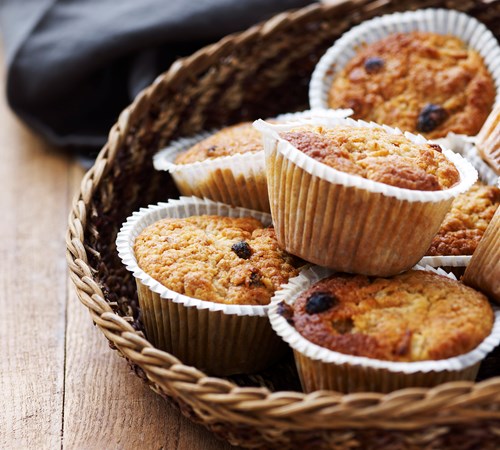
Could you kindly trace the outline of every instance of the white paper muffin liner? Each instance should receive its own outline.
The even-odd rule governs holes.
[[[206,131],[190,137],[178,139],[165,148],[159,151],[153,158],[154,167],[158,170],[164,170],[170,172],[181,194],[187,196],[195,196],[260,211],[269,212],[264,154],[262,151],[233,155],[186,164],[175,164],[176,157],[181,153],[220,130]],[[321,110],[282,114],[273,119],[287,123],[309,117],[346,117],[353,112],[348,109],[341,109],[337,110]]]
[[[309,90],[309,97],[311,109],[328,107],[328,95],[334,78],[356,54],[361,45],[373,43],[395,33],[406,33],[414,31],[431,32],[444,35],[452,35],[456,36],[481,55],[494,81],[497,94],[495,103],[499,103],[500,81],[500,47],[492,32],[483,24],[476,19],[458,11],[445,9],[430,9],[388,14],[364,22],[344,34],[323,56],[318,63],[313,73]]]
[[[299,112],[291,113],[287,113],[281,114],[275,117],[274,120],[280,123],[284,124],[292,122],[299,120],[319,118],[344,118],[348,117],[353,114],[353,109],[337,109],[321,108],[317,108],[313,110],[307,110]]]
[[[477,179],[477,172],[463,157],[449,150],[443,149],[444,156],[455,165],[460,174],[460,182],[448,189],[437,191],[419,191],[395,187],[336,170],[311,158],[280,137],[279,133],[305,125],[320,125],[326,127],[341,125],[353,127],[381,128],[390,134],[403,134],[397,129],[350,119],[332,118],[315,118],[298,121],[293,124],[270,124],[260,120],[253,123],[263,134],[266,159],[270,204],[277,237],[281,245],[288,251],[310,262],[341,271],[383,276],[388,276],[409,269],[424,256],[454,198],[471,187]],[[405,136],[414,143],[423,144],[427,142],[423,137],[406,132]]]
[[[467,267],[472,257],[471,255],[446,255],[442,256],[425,256],[420,260],[418,264],[423,265],[428,265],[432,267]]]
[[[476,137],[476,143],[478,154],[486,162],[500,174],[499,170],[500,168],[500,105],[497,105],[490,114]]]
[[[282,342],[271,329],[267,317],[268,305],[229,305],[196,299],[170,290],[151,277],[138,266],[133,249],[135,240],[142,230],[153,223],[164,218],[181,218],[197,215],[216,215],[232,217],[254,217],[267,226],[272,223],[270,214],[234,207],[202,199],[182,197],[179,199],[142,208],[127,219],[118,234],[116,242],[118,254],[123,263],[136,279],[142,316],[148,338],[158,347],[175,355],[185,363],[218,375],[258,371],[280,358],[284,349]]]
[[[496,174],[480,157],[474,144],[476,138],[453,133],[449,133],[446,138],[439,139],[434,141],[460,154],[472,164],[479,174],[479,180],[486,184],[494,186],[498,184],[499,178]],[[433,267],[467,267],[472,257],[471,255],[459,255],[455,256],[424,256],[418,264],[429,265]]]
[[[224,203],[262,211],[269,212],[269,205],[267,193],[267,185],[265,173],[265,161],[263,151],[244,153],[196,162],[188,164],[174,164],[177,154],[209,136],[205,133],[190,138],[174,142],[167,148],[155,155],[154,160],[155,169],[169,171],[181,194],[185,196],[195,196],[207,198]]]
[[[323,267],[315,266],[301,272],[299,276],[293,278],[273,296],[269,310],[269,319],[274,330],[293,350],[304,390],[308,392],[319,389],[337,390],[347,392],[370,390],[385,392],[412,386],[430,386],[453,380],[474,380],[481,360],[500,343],[500,311],[495,309],[495,319],[491,333],[476,348],[465,354],[446,359],[414,362],[395,362],[350,355],[330,350],[313,343],[305,338],[278,313],[278,305],[282,302],[292,305],[301,293],[320,280],[335,273]],[[414,270],[427,270],[457,280],[455,276],[429,266],[416,266]]]

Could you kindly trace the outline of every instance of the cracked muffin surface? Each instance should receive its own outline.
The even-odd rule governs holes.
[[[444,359],[466,353],[476,347],[490,334],[493,324],[493,312],[485,296],[455,280],[429,272],[414,270],[389,278],[377,278],[360,275],[336,274],[318,282],[299,295],[293,306],[281,304],[281,313],[298,332],[311,342],[331,350],[347,354],[391,361],[415,361]]]
[[[474,135],[478,133],[492,108],[495,97],[495,88],[493,80],[480,55],[455,36],[416,31],[408,33],[396,33],[374,43],[362,46],[358,52],[335,77],[329,92],[329,108],[352,108],[354,112],[353,118],[389,125],[407,131],[420,133],[429,138],[444,137],[450,131],[460,134]]]
[[[244,122],[239,124],[227,127],[202,140],[184,152],[180,153],[175,160],[175,164],[186,164],[227,156],[243,153],[255,152],[263,150],[262,139],[260,133],[252,126],[252,122]]]
[[[489,186],[479,182],[472,186],[470,190],[458,196],[453,202],[451,209],[445,217],[438,233],[433,239],[432,243],[427,253],[430,256],[441,256],[472,255],[476,248],[497,209],[500,204],[500,189],[494,186]]]
[[[182,219],[163,219],[144,229],[136,239],[134,246],[134,251],[139,267],[156,280],[173,291],[195,298],[219,303],[249,305],[266,305],[279,286],[298,274],[299,260],[278,247],[273,227],[266,227],[258,220],[250,217],[236,218],[216,216],[193,216]]]
[[[460,180],[460,175],[453,163],[442,154],[441,149],[438,144],[416,144],[401,134],[390,134],[381,128],[372,128],[348,126],[337,126],[330,128],[318,126],[306,126],[281,133],[281,137],[289,142],[296,148],[312,158],[337,170],[396,187],[417,190],[435,191],[450,188]]]

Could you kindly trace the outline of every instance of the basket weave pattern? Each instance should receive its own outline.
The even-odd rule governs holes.
[[[261,375],[236,383],[232,380],[209,377],[195,368],[186,366],[175,357],[155,348],[144,338],[133,279],[121,265],[114,244],[118,229],[127,216],[139,207],[178,195],[169,174],[154,171],[151,158],[157,150],[177,137],[237,122],[307,108],[308,83],[315,64],[331,43],[352,26],[373,16],[398,10],[433,6],[454,8],[475,16],[496,33],[500,33],[500,1],[440,1],[338,0],[329,5],[315,5],[293,12],[280,14],[267,22],[221,41],[177,62],[148,88],[121,114],[95,164],[84,178],[70,214],[67,238],[67,256],[71,277],[81,301],[89,310],[93,320],[118,352],[127,359],[135,371],[154,391],[168,399],[193,421],[202,423],[217,434],[235,444],[261,448],[267,447],[364,448],[365,441],[375,448],[496,448],[495,442],[500,440],[500,376],[479,383],[463,382],[447,383],[432,389],[417,388],[400,390],[387,395],[375,393],[341,394],[323,391],[306,394],[294,391],[293,381],[273,382],[273,375]],[[261,387],[242,386],[253,381]]]

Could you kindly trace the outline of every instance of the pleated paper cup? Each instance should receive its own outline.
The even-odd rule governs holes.
[[[466,284],[480,290],[493,300],[500,304],[500,208],[498,208],[476,249],[466,270],[462,281]]]
[[[186,164],[178,164],[174,162],[179,153],[188,149],[193,145],[206,138],[208,134],[204,133],[188,139],[183,139],[175,142],[154,156],[154,165],[157,170],[167,170],[172,176],[177,187],[182,195],[206,198],[235,206],[239,206],[265,212],[270,212],[268,197],[264,155],[262,151],[243,153]]]
[[[156,169],[169,171],[181,194],[185,196],[195,196],[260,211],[269,212],[269,205],[264,155],[263,151],[244,153],[227,156],[186,164],[176,164],[175,159],[181,153],[220,130],[207,131],[188,138],[182,138],[173,142],[167,147],[159,151],[154,157],[153,162]],[[331,110],[305,111],[297,113],[290,113],[277,116],[274,120],[286,123],[293,122],[302,118],[315,116],[322,117],[347,117],[353,110],[338,109],[340,110]]]
[[[443,149],[444,156],[454,164],[460,174],[460,182],[448,189],[437,191],[421,191],[398,188],[339,171],[317,161],[297,149],[290,143],[280,137],[280,133],[305,125],[320,125],[324,127],[332,127],[339,125],[354,127],[382,128],[389,134],[402,134],[399,130],[355,120],[326,118],[305,120],[287,125],[273,125],[260,120],[253,124],[263,133],[271,211],[278,242],[289,252],[310,262],[344,272],[383,276],[389,276],[410,269],[424,256],[454,198],[459,194],[468,190],[477,179],[477,172],[465,159],[449,150]],[[422,144],[427,142],[423,137],[405,133],[406,138],[415,143]]]
[[[463,156],[478,172],[479,178],[483,183],[494,186],[498,184],[500,178],[496,174],[483,160],[480,156],[475,145],[476,138],[449,132],[448,137],[432,141],[449,148]],[[467,267],[471,260],[472,255],[459,255],[451,256],[425,256],[419,261],[418,265],[437,267],[463,268]]]
[[[181,197],[180,200],[173,200],[144,208],[129,217],[118,234],[116,243],[119,257],[135,278],[137,284],[139,301],[145,330],[148,338],[155,346],[176,356],[185,364],[192,365],[211,374],[223,376],[238,373],[250,373],[260,371],[283,357],[286,347],[271,328],[267,316],[268,305],[264,306],[224,304],[195,299],[172,291],[158,282],[139,267],[133,249],[134,243],[138,235],[148,226],[164,218],[183,218],[198,215],[217,215],[231,217],[253,217],[259,220],[266,226],[271,224],[271,218],[269,214],[241,208],[234,208],[220,203],[194,198]]]
[[[481,55],[494,81],[497,94],[495,103],[499,102],[500,82],[500,47],[492,32],[483,24],[476,19],[458,11],[445,9],[430,9],[389,14],[366,21],[347,32],[325,53],[318,63],[313,73],[309,90],[310,108],[328,108],[328,95],[335,76],[340,72],[356,54],[361,46],[374,43],[392,34],[399,33],[407,33],[415,31],[430,32],[443,35],[452,35],[460,39],[471,48]]]
[[[477,136],[476,142],[478,153],[482,159],[488,162],[489,166],[495,169],[495,173],[500,174],[500,105],[497,105],[491,113]]]
[[[312,343],[302,336],[278,311],[279,304],[283,302],[292,306],[299,295],[315,283],[334,273],[330,270],[316,266],[304,271],[297,277],[293,278],[277,292],[271,301],[269,316],[272,327],[276,332],[293,350],[296,364],[303,389],[306,393],[318,390],[333,390],[347,393],[367,391],[388,392],[408,387],[430,387],[450,381],[475,379],[481,360],[500,343],[500,312],[495,310],[495,321],[490,335],[476,348],[465,354],[442,360],[411,362],[394,362],[349,355],[333,351]],[[456,279],[453,274],[448,274],[440,269],[416,266],[415,270],[427,270]]]

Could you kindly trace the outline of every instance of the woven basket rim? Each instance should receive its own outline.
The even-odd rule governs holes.
[[[227,54],[234,46],[260,35],[275,33],[291,22],[342,9],[350,0],[340,0],[331,4],[313,4],[302,9],[280,14],[243,32],[227,36],[217,43],[205,47],[189,57],[176,61],[167,72],[157,78],[154,83],[139,94],[131,105],[121,113],[117,122],[111,129],[108,141],[99,154],[93,166],[83,177],[80,188],[72,204],[66,238],[69,273],[80,300],[89,310],[92,319],[106,337],[123,356],[143,370],[152,389],[184,401],[197,411],[209,410],[212,417],[202,416],[202,422],[211,423],[228,421],[248,426],[258,427],[267,424],[300,431],[319,429],[366,428],[393,430],[413,430],[444,424],[469,423],[473,420],[500,419],[500,412],[493,409],[473,409],[496,401],[500,405],[500,375],[478,383],[463,381],[449,382],[433,388],[407,388],[387,394],[367,392],[353,394],[319,391],[308,394],[291,391],[272,392],[267,388],[241,387],[228,380],[207,376],[196,368],[184,365],[176,357],[153,347],[127,320],[115,313],[106,300],[100,285],[94,278],[95,272],[87,260],[91,251],[85,244],[87,216],[95,192],[113,164],[120,146],[124,143],[131,126],[144,114],[150,101],[167,85],[177,85],[187,72],[207,66],[209,59]],[[365,4],[371,1],[361,0],[353,3]]]

